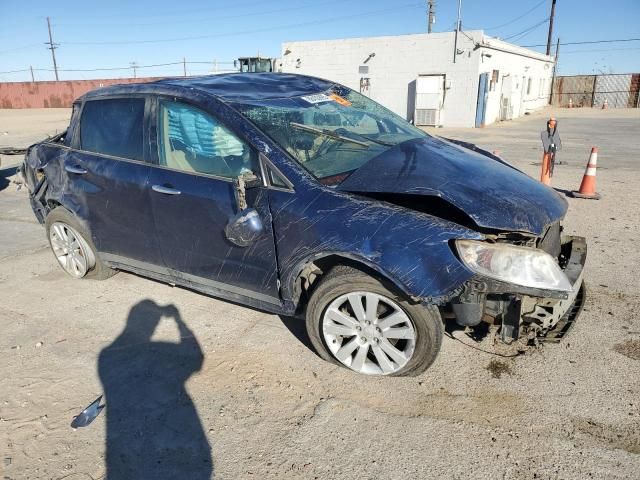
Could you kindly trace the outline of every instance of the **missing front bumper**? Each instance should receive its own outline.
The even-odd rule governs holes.
[[[581,237],[562,237],[561,250],[558,261],[573,288],[570,292],[549,291],[519,287],[509,284],[488,279],[476,277],[466,285],[463,293],[456,302],[452,303],[452,309],[458,323],[462,325],[473,326],[483,322],[500,325],[500,337],[506,344],[525,336],[533,341],[557,342],[565,336],[581,312],[585,299],[585,291],[583,283],[584,269],[587,251],[586,240]]]
[[[570,330],[574,325],[583,308],[586,298],[586,287],[583,282],[574,301],[557,323],[543,334],[536,336],[542,341],[549,343],[558,343]]]

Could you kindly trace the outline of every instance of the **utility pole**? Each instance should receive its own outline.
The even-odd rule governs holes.
[[[186,57],[183,57],[183,76],[185,77],[187,76],[186,65]]]
[[[549,104],[553,104],[553,99],[555,80],[557,72],[559,53],[560,38],[558,37],[556,46],[554,62],[553,70],[552,75],[551,90]]]
[[[432,24],[435,23],[435,9],[434,0],[428,0],[428,33],[432,33]]]
[[[454,43],[454,50],[453,63],[456,63],[457,50],[457,46],[458,34],[461,29],[461,0],[458,0],[458,10],[456,27]]]
[[[49,45],[48,49],[52,50],[51,51],[56,82],[59,80],[58,71],[55,54],[55,50],[58,45],[53,42],[50,22],[50,18],[46,17],[48,27],[49,41],[44,43]]]
[[[550,55],[552,38],[553,28],[553,26],[555,11],[556,0],[552,0],[551,13],[550,12],[549,22],[548,37],[546,51],[546,55],[548,56]]]
[[[34,67],[30,66],[30,70],[31,74],[32,82],[35,83],[34,72],[33,73],[33,68]]]
[[[137,70],[138,66],[137,62],[133,61],[135,62],[130,62],[130,65],[133,70],[134,79],[137,78]]]

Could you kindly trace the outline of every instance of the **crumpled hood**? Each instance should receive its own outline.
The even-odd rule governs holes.
[[[436,137],[408,141],[391,148],[363,165],[338,186],[338,190],[359,193],[393,193],[440,197],[463,211],[480,227],[489,229],[526,232],[541,236],[546,226],[562,218],[567,211],[567,202],[555,191],[505,163]]]

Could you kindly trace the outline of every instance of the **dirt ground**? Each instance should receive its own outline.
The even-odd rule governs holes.
[[[167,472],[181,464],[180,474],[165,473],[167,478],[202,478],[212,471],[217,478],[384,479],[407,478],[593,478],[638,479],[640,462],[640,290],[638,286],[640,215],[640,110],[571,110],[543,111],[481,130],[439,129],[434,133],[473,142],[500,154],[531,175],[538,176],[541,147],[539,135],[549,114],[557,115],[563,146],[553,183],[562,191],[578,188],[592,144],[600,147],[598,185],[601,201],[570,199],[565,232],[587,236],[589,247],[586,278],[588,294],[585,310],[570,335],[559,345],[548,345],[515,358],[497,357],[485,343],[477,350],[460,330],[444,340],[442,351],[432,368],[418,378],[369,378],[323,362],[308,347],[303,325],[122,272],[105,282],[77,281],[67,277],[57,265],[30,210],[26,192],[4,181],[0,193],[0,470],[4,479],[102,479],[106,474],[106,443],[138,450],[141,431],[158,431],[158,441],[140,452]],[[64,127],[68,110],[0,111],[0,145],[20,146]],[[74,416],[109,387],[114,400],[90,426],[74,430],[69,426]],[[163,455],[163,446],[172,441],[200,442],[202,463]],[[107,414],[118,415],[124,435],[107,438]],[[0,181],[12,173],[10,156],[2,158]],[[157,376],[164,374],[168,384],[158,385]],[[164,397],[179,400],[163,407]],[[183,413],[195,405],[196,416]]]

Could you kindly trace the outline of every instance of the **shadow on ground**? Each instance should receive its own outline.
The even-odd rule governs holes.
[[[279,315],[279,317],[283,324],[297,340],[301,342],[305,346],[310,349],[313,353],[317,355],[317,353],[310,340],[307,332],[306,327],[305,320],[303,319]]]
[[[13,166],[1,169],[0,170],[0,191],[1,191],[8,187],[11,183],[9,179],[11,177],[15,174],[17,170],[17,166]]]
[[[125,328],[113,343],[103,349],[99,356],[98,369],[105,395],[107,424],[106,453],[107,480],[152,478],[157,480],[182,478],[189,479],[210,479],[214,473],[211,449],[194,404],[185,388],[185,381],[202,367],[204,356],[196,337],[183,321],[178,310],[174,305],[160,306],[150,300],[143,300],[130,309]],[[151,341],[154,331],[163,319],[176,322],[180,333],[180,343]]]
[[[564,188],[553,187],[554,190],[559,193],[563,194],[567,197],[571,198],[575,198],[570,190],[562,189]]]

